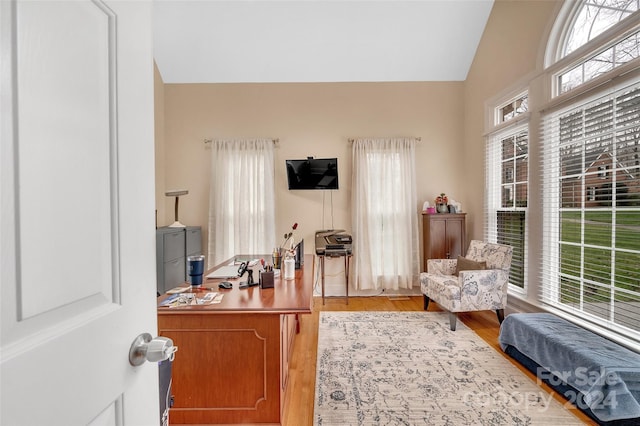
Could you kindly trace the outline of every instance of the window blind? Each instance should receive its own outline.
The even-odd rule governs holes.
[[[526,214],[528,203],[528,134],[527,125],[510,126],[510,127],[491,136],[487,141],[485,165],[486,186],[485,191],[485,234],[487,241],[513,246],[513,255],[509,280],[510,284],[525,290],[526,282],[526,257],[527,237]]]
[[[541,171],[543,215],[543,251],[540,274],[541,278],[540,297],[543,303],[620,334],[640,342],[640,86],[636,83],[571,105],[543,116],[541,134]]]

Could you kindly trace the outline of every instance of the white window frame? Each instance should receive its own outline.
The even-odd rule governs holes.
[[[486,138],[485,183],[485,240],[492,242],[498,242],[498,211],[521,211],[525,213],[523,265],[523,287],[509,283],[509,292],[521,295],[526,295],[528,291],[528,235],[529,231],[528,208],[529,202],[527,199],[527,207],[502,207],[502,201],[503,191],[510,190],[515,197],[516,173],[513,169],[513,179],[509,188],[502,183],[502,141],[507,138],[516,136],[526,131],[529,141],[529,112],[514,116],[511,120],[505,123],[500,122],[500,110],[506,105],[528,95],[528,91],[521,91],[507,102],[502,102],[493,108],[495,123],[494,131],[488,134]],[[529,168],[530,155],[526,166]],[[526,182],[529,186],[529,176]],[[513,158],[517,157],[515,151]]]
[[[503,123],[511,123],[512,120],[516,119],[524,114],[528,113],[528,91],[524,90],[515,95],[510,97],[508,101],[502,103],[493,109],[494,113],[493,125],[499,125]],[[503,109],[510,105],[513,106],[513,116],[508,119],[504,119]],[[523,103],[526,99],[527,105],[527,109],[519,114],[517,111],[517,106],[516,106],[519,101]]]

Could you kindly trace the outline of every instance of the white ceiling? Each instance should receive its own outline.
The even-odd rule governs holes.
[[[295,1],[247,0],[224,1],[214,0],[154,0],[154,55],[164,83],[327,82],[416,81],[460,81],[465,80],[493,4],[493,0],[355,0],[299,0]]]

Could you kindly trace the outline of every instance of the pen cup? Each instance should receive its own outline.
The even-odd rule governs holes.
[[[259,281],[261,289],[269,288],[273,288],[274,286],[274,272],[272,271],[264,271],[260,273]]]
[[[273,255],[272,253],[273,268],[275,269],[279,269],[281,268],[281,264],[282,256],[280,250],[274,250]]]

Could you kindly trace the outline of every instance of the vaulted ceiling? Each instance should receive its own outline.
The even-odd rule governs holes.
[[[322,82],[443,81],[461,81],[466,78],[493,4],[493,0],[357,0],[353,1],[333,0],[252,0],[219,1],[215,0],[154,0],[154,55],[164,83]]]

